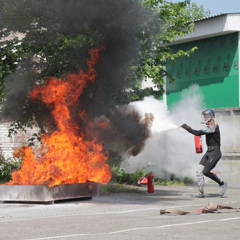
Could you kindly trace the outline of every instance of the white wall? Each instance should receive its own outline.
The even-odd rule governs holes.
[[[4,122],[6,123],[0,123],[0,150],[5,158],[11,158],[13,155],[14,150],[23,146],[27,146],[29,142],[28,141],[29,138],[33,136],[31,135],[38,132],[38,129],[36,128],[31,129],[27,129],[27,133],[21,131],[17,134],[12,137],[8,137],[8,131],[10,127],[10,123]]]

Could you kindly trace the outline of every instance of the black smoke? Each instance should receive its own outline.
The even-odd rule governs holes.
[[[76,123],[80,125],[81,131],[85,132],[90,139],[98,136],[102,142],[106,150],[121,153],[128,152],[133,155],[137,155],[143,147],[145,141],[150,135],[150,125],[149,121],[144,121],[136,110],[127,106],[117,106],[116,97],[124,93],[135,84],[132,74],[131,64],[138,64],[140,46],[138,38],[150,14],[146,9],[144,9],[138,0],[63,0],[43,1],[22,1],[18,0],[22,5],[27,4],[29,16],[38,18],[38,27],[42,26],[50,31],[54,34],[64,34],[69,36],[79,34],[91,34],[95,36],[95,46],[104,48],[100,54],[100,60],[96,68],[97,72],[97,78],[94,84],[88,85],[78,102],[71,111]],[[52,129],[56,127],[50,113],[51,109],[44,106],[39,102],[29,102],[28,95],[40,75],[37,71],[34,78],[31,64],[20,63],[19,66],[23,65],[13,74],[5,79],[6,98],[2,110],[4,116],[14,121],[23,119],[24,116],[34,116],[43,129],[43,124],[48,124]],[[89,130],[77,113],[83,110],[85,111],[92,121],[107,121],[109,125],[108,129],[104,129],[99,128],[95,131]],[[52,10],[52,16],[48,22],[44,21],[45,14],[49,14]],[[81,62],[81,54],[87,54],[88,49],[84,52],[75,53]],[[69,63],[77,67],[76,59],[69,59]],[[43,49],[46,43],[42,42]]]

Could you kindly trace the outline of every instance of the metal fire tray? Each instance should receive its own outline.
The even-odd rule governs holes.
[[[42,186],[37,186],[29,185],[31,186],[15,185],[8,186],[6,185],[0,185],[0,202],[26,202],[53,203],[56,201],[73,199],[84,198],[90,198],[99,195],[99,183],[89,182],[88,183],[76,184],[72,184],[60,185],[52,187]]]

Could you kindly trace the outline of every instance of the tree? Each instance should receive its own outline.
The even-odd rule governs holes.
[[[150,21],[155,25],[153,29],[161,29],[160,34],[158,31],[152,32],[152,28],[144,33],[144,37],[142,43],[142,48],[144,49],[141,53],[142,64],[137,70],[142,77],[147,77],[151,78],[156,86],[163,91],[163,87],[165,83],[165,76],[167,75],[172,81],[174,80],[171,75],[169,75],[165,68],[167,61],[174,61],[181,57],[188,56],[198,48],[194,47],[186,51],[181,50],[176,53],[172,53],[168,44],[174,40],[176,36],[184,36],[187,34],[192,32],[194,28],[194,22],[199,19],[209,16],[210,12],[204,10],[203,6],[198,7],[197,5],[189,0],[185,0],[177,3],[173,3],[169,1],[161,0],[143,0],[143,4],[149,8],[155,13]]]
[[[11,66],[9,70],[2,76],[1,81],[7,91],[5,97],[10,100],[3,110],[10,115],[12,108],[12,103],[17,101],[20,108],[14,111],[14,121],[27,121],[32,120],[32,111],[27,111],[34,108],[29,105],[27,94],[34,86],[34,84],[44,84],[47,78],[52,76],[57,77],[61,77],[65,74],[77,72],[80,69],[86,69],[86,64],[89,57],[88,49],[105,47],[101,55],[101,67],[98,72],[99,77],[98,86],[88,88],[82,98],[86,98],[90,95],[98,88],[97,93],[100,99],[105,91],[105,102],[112,106],[126,88],[131,88],[135,83],[131,80],[131,76],[130,62],[136,61],[137,57],[137,42],[134,35],[138,32],[144,14],[142,8],[137,1],[129,1],[124,0],[120,2],[112,0],[108,0],[108,4],[103,0],[94,0],[90,1],[84,0],[77,1],[73,0],[66,1],[62,0],[30,0],[26,1],[12,0],[10,1],[0,1],[1,5],[1,14],[2,18],[0,29],[5,29],[1,33],[5,38],[11,36],[11,32],[21,32],[25,34],[25,38],[18,40],[15,38],[10,41],[16,41],[15,59],[11,60],[10,55],[6,57],[3,66]],[[27,78],[26,73],[33,72],[33,68],[35,74],[32,82],[28,87],[28,91],[25,91],[25,98],[22,93],[21,103],[13,97],[18,95],[19,88],[14,90],[12,87],[17,81],[19,86]],[[1,45],[11,53],[12,47],[4,42]],[[24,76],[20,82],[19,75]],[[44,113],[39,115],[46,115],[46,109],[44,109]],[[37,109],[41,112],[41,108],[39,105]],[[93,102],[89,109],[94,107]],[[21,111],[24,107],[25,112]],[[125,9],[129,9],[126,13]]]
[[[86,69],[89,56],[89,49],[100,48],[104,49],[100,54],[100,61],[97,67],[98,77],[96,83],[87,87],[79,100],[80,110],[84,104],[85,110],[91,119],[104,115],[124,132],[123,123],[119,124],[119,119],[129,123],[129,116],[120,117],[122,113],[116,105],[126,104],[130,101],[142,99],[145,95],[159,94],[163,92],[164,78],[168,73],[163,69],[167,61],[191,54],[195,48],[173,54],[167,44],[173,40],[176,35],[185,35],[193,30],[194,20],[207,15],[202,7],[198,7],[187,0],[176,4],[162,0],[78,0],[10,0],[6,1],[0,0],[0,23],[1,51],[0,56],[2,60],[0,64],[0,91],[4,99],[3,112],[4,116],[14,121],[12,131],[36,121],[42,132],[46,131],[46,124],[51,126],[48,130],[56,127],[51,115],[51,109],[38,102],[31,102],[28,97],[33,88],[37,85],[44,85],[52,75],[64,81],[64,75],[77,72],[81,69]],[[142,90],[139,85],[139,80],[147,77],[151,78],[160,91],[154,92],[152,88]],[[21,32],[24,36],[20,39],[13,35]],[[143,139],[147,136],[146,132],[142,131]],[[133,117],[132,121],[140,121],[137,117]],[[129,136],[125,132],[123,136]]]
[[[115,31],[108,26],[113,16],[97,16],[94,21],[88,16],[97,13],[93,11],[88,14],[84,14],[84,22],[87,23],[87,27],[79,27],[76,23],[69,27],[75,18],[80,6],[86,5],[98,7],[104,10],[101,6],[102,3],[93,0],[91,5],[82,0],[77,4],[70,0],[67,5],[60,1],[33,0],[23,1],[14,0],[8,1],[1,0],[0,19],[1,36],[9,36],[13,31],[22,32],[26,34],[20,45],[20,41],[15,38],[10,41],[3,42],[1,54],[1,58],[4,59],[0,67],[2,69],[0,77],[1,83],[6,76],[13,72],[19,59],[29,57],[30,54],[36,54],[42,61],[38,65],[45,65],[39,78],[43,79],[49,76],[54,76],[59,77],[66,73],[75,71],[85,65],[88,54],[88,49],[100,46]],[[142,0],[142,4],[150,10],[152,14],[147,13],[143,14],[143,9],[139,15],[132,14],[138,10],[135,5],[131,14],[137,16],[135,27],[139,24],[141,28],[136,33],[141,45],[139,58],[140,60],[136,66],[133,61],[131,70],[134,70],[135,75],[130,77],[136,79],[150,77],[161,91],[164,84],[164,78],[167,73],[164,69],[167,60],[173,61],[179,57],[191,54],[195,49],[190,49],[186,52],[180,50],[177,54],[172,54],[169,47],[165,45],[173,40],[177,35],[181,36],[191,32],[193,28],[195,20],[209,15],[209,12],[187,0],[178,3],[162,0]],[[127,2],[116,4],[112,4],[108,9],[128,7],[133,3],[137,1],[132,1],[127,6]],[[140,22],[139,16],[144,14],[144,23]],[[135,83],[129,86],[138,88]],[[63,9],[66,5],[70,10]],[[96,23],[96,19],[100,22],[95,26]],[[72,5],[77,9],[71,9]],[[126,17],[129,20],[129,12]],[[83,17],[75,19],[83,20]],[[15,52],[11,52],[14,46]],[[125,88],[129,88],[128,84]]]

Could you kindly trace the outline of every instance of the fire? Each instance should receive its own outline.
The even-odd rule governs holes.
[[[86,73],[80,70],[78,74],[70,74],[62,81],[52,77],[45,86],[37,86],[30,94],[30,100],[41,100],[47,106],[52,109],[52,114],[57,125],[58,130],[50,134],[45,134],[41,135],[42,145],[37,156],[31,147],[23,147],[15,152],[15,157],[22,159],[21,169],[12,174],[12,179],[7,185],[45,185],[52,187],[56,185],[65,184],[84,183],[88,181],[98,182],[104,184],[108,183],[111,177],[110,167],[106,164],[107,159],[107,155],[103,150],[102,145],[95,140],[87,141],[84,137],[83,133],[79,134],[81,131],[71,118],[70,109],[74,106],[88,84],[93,83],[96,77],[96,72],[94,68],[99,58],[99,49],[90,50],[90,59],[88,62],[88,69]],[[79,117],[84,116],[84,120],[87,120],[87,114],[84,112],[79,112]]]

